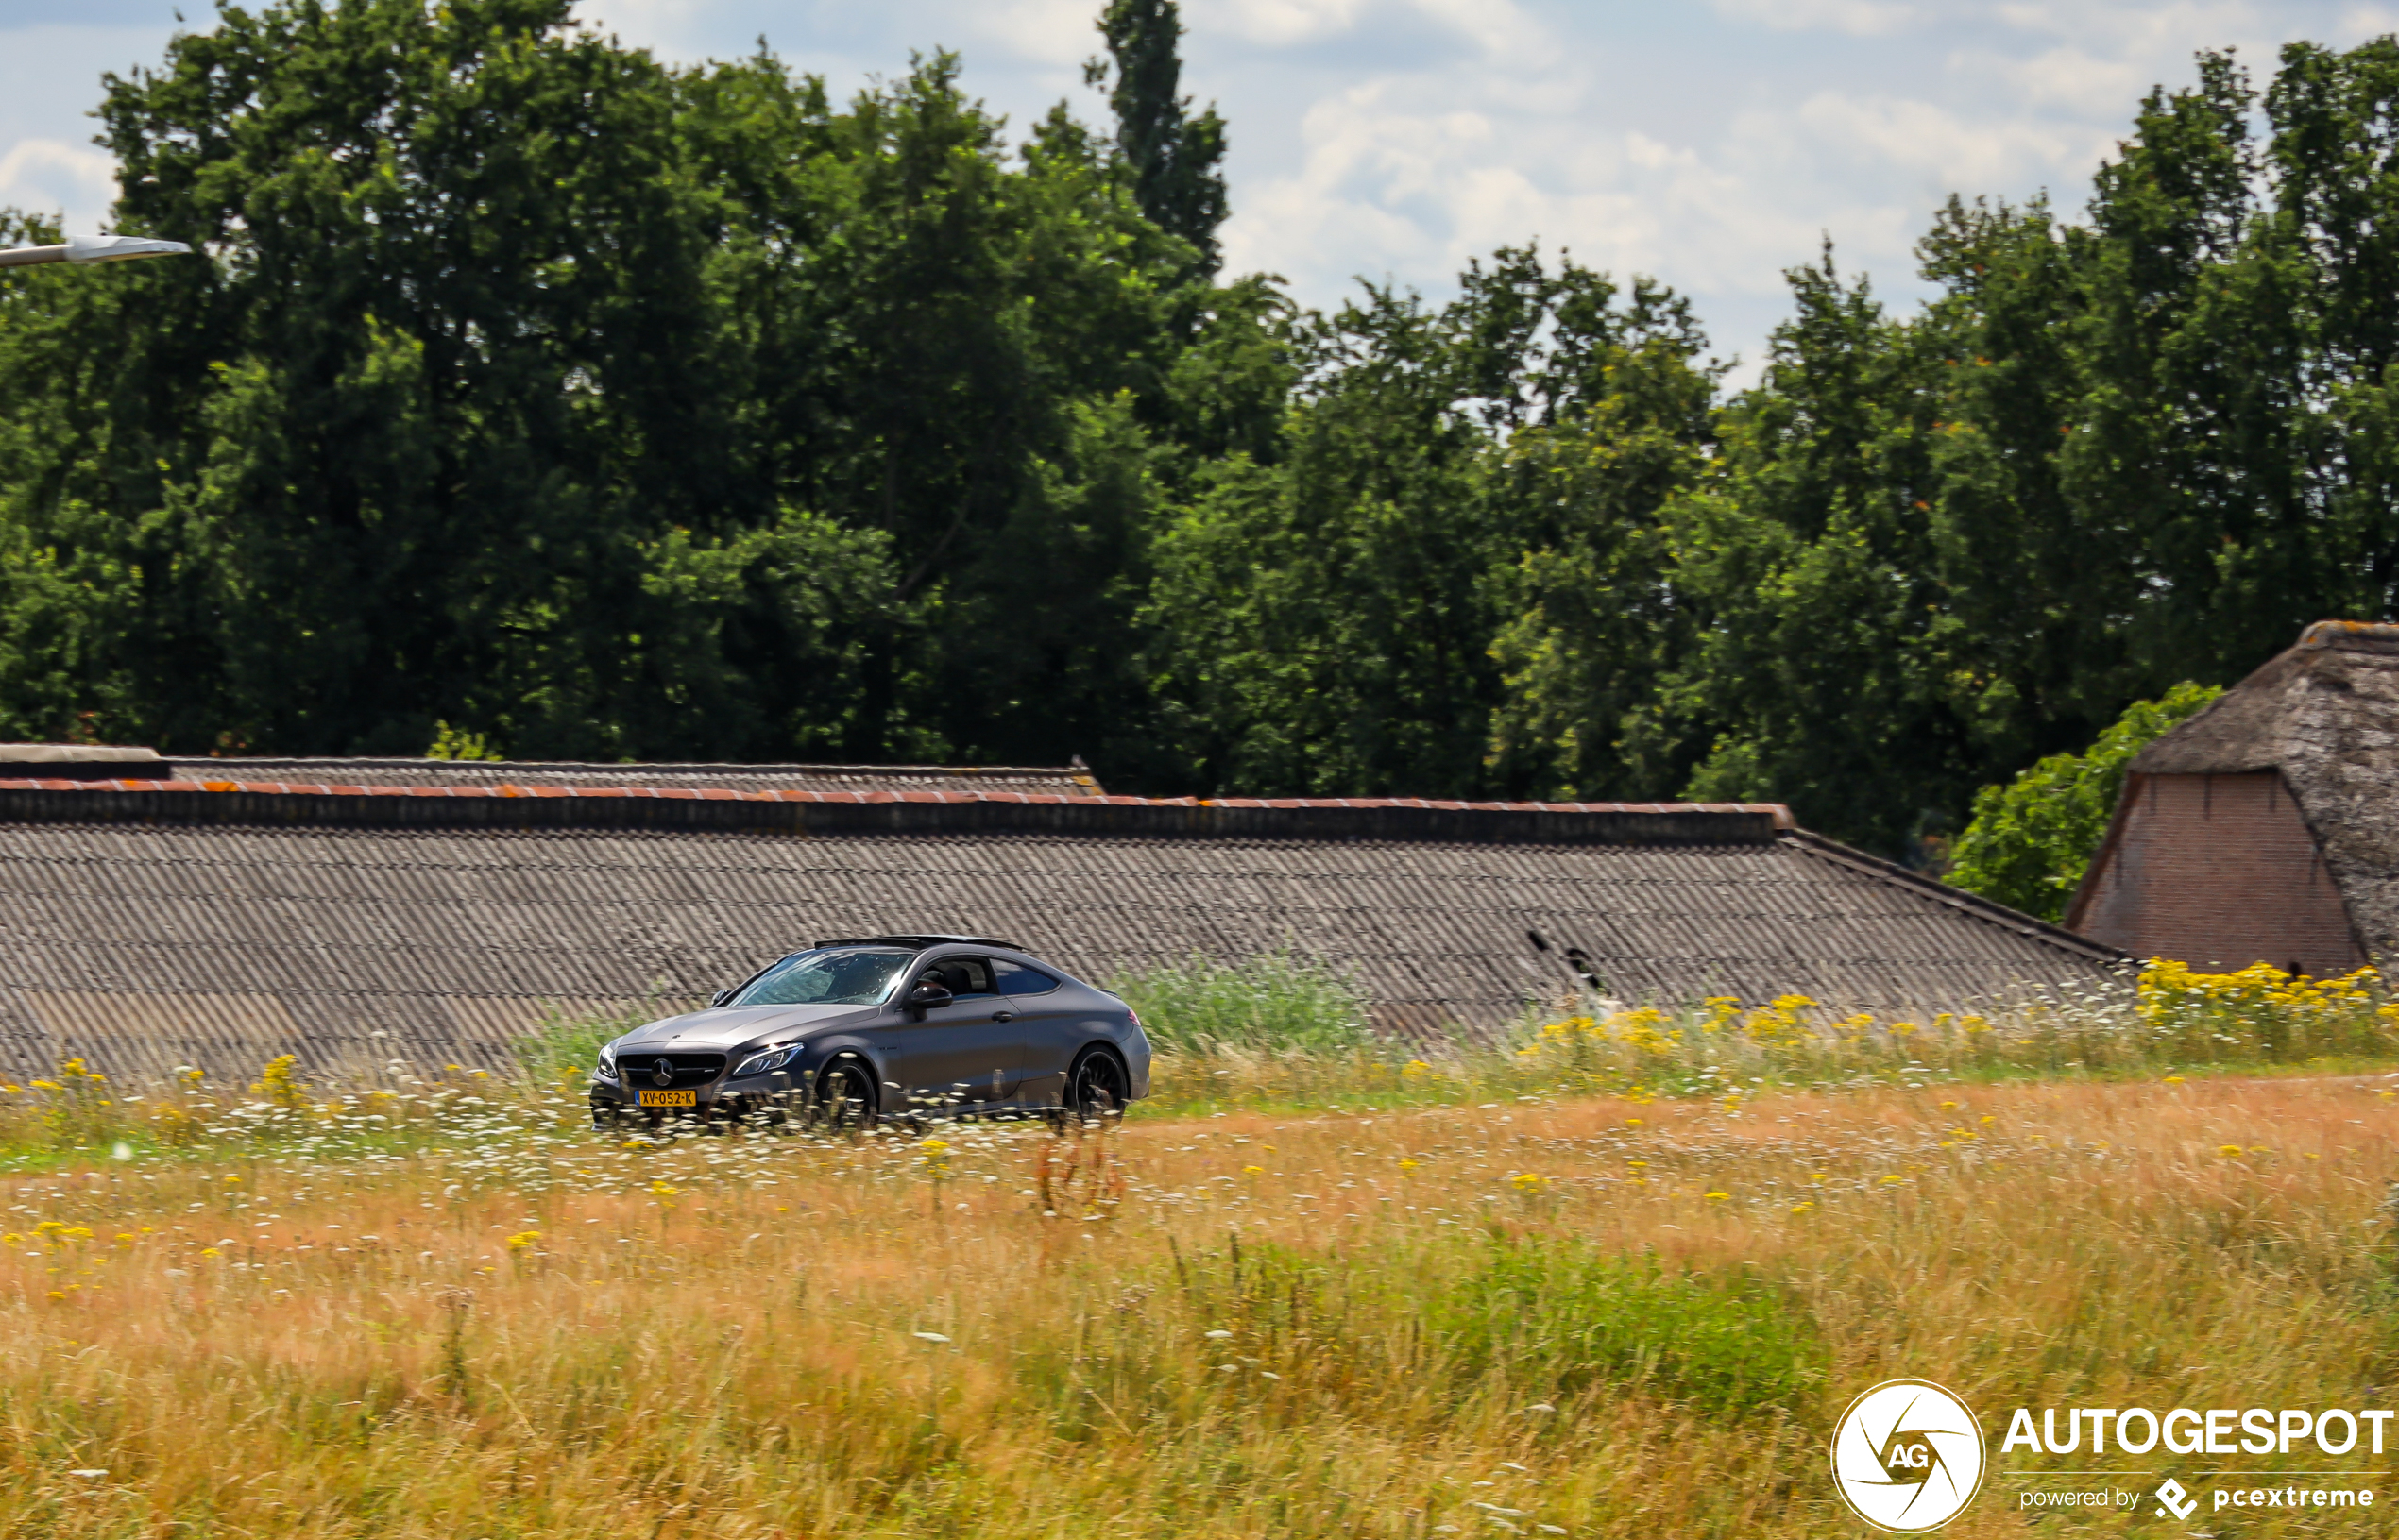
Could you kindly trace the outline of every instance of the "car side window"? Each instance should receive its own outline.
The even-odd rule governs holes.
[[[953,956],[940,959],[927,966],[924,973],[938,973],[954,996],[961,998],[978,995],[988,996],[999,992],[995,989],[991,965],[984,958]]]
[[[1042,993],[1058,987],[1059,979],[1034,969],[1002,959],[993,963],[998,992],[1012,996]]]

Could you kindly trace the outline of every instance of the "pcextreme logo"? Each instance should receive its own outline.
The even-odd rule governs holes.
[[[1979,1421],[1962,1400],[1940,1385],[1919,1379],[1897,1379],[1875,1385],[1854,1399],[1835,1425],[1830,1450],[1834,1484],[1846,1502],[1865,1522],[1891,1533],[1913,1534],[1935,1530],[1956,1516],[1978,1493],[1986,1469],[1985,1447]]]

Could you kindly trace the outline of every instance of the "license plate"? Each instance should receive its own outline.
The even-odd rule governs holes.
[[[697,1092],[693,1090],[668,1091],[643,1090],[638,1092],[638,1103],[639,1107],[682,1108],[696,1108]]]

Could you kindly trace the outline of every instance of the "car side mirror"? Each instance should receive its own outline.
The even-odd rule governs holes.
[[[715,992],[711,997],[709,1002],[712,1008],[722,1007],[728,1003],[734,997],[736,990],[727,988]]]
[[[920,981],[910,990],[906,997],[906,1005],[918,1009],[935,1008],[951,1004],[955,997],[951,990],[940,984],[929,981]]]

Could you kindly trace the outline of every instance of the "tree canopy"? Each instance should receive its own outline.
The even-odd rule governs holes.
[[[2105,838],[2133,759],[2152,742],[2219,698],[2222,689],[2185,683],[2156,701],[2135,702],[2084,753],[2050,755],[2026,770],[2006,785],[1983,787],[1975,800],[1971,821],[1957,840],[1948,881],[2051,922],[2060,922]]]
[[[1785,800],[1810,826],[1910,859],[1938,846],[1987,787],[2090,744],[2135,702],[2234,680],[2324,615],[2387,619],[2399,605],[2399,42],[2288,49],[2263,87],[2226,55],[2144,101],[2082,215],[1960,196],[1934,213],[1918,251],[1935,297],[1900,315],[1826,253],[1789,274],[1794,305],[1754,386],[1735,392],[1683,297],[1525,244],[1471,264],[1445,302],[1370,284],[1327,313],[1295,306],[1272,278],[1219,272],[1226,126],[1183,94],[1173,0],[1109,0],[1097,17],[1113,126],[1086,126],[1063,105],[1016,133],[974,100],[941,52],[843,103],[771,55],[678,69],[575,23],[566,0],[281,0],[177,38],[158,68],[106,81],[99,121],[123,175],[117,227],[199,243],[207,260],[0,272],[0,735],[149,742],[170,752],[418,753],[436,739],[529,757],[1091,761],[1112,787],[1158,792]]]

